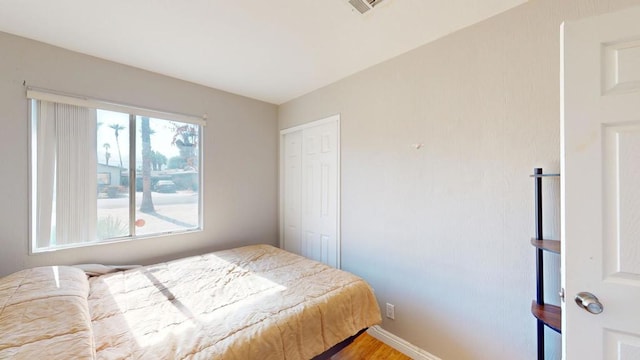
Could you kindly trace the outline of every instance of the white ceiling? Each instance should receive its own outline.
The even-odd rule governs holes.
[[[111,0],[0,0],[0,31],[18,35],[72,50],[215,88],[276,104],[280,104],[501,12],[525,2],[526,0],[387,0],[363,15],[353,9],[346,0]]]

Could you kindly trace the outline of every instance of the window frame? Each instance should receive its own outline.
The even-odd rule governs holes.
[[[74,95],[31,87],[27,87],[26,96],[28,111],[28,206],[29,210],[28,226],[29,255],[33,255],[71,249],[126,242],[144,239],[181,235],[204,231],[204,155],[205,131],[207,115],[200,117],[180,113],[161,111]],[[34,118],[33,105],[36,101],[45,101],[56,103],[73,105],[100,110],[115,111],[129,115],[129,130],[127,139],[130,147],[129,156],[129,164],[135,164],[137,141],[137,117],[147,117],[170,122],[186,123],[198,126],[198,226],[192,229],[163,231],[158,233],[137,235],[135,231],[136,211],[136,166],[129,165],[129,225],[129,234],[125,236],[106,239],[42,247],[37,247],[37,229],[36,220],[38,207],[35,202],[37,198],[37,172],[36,167],[37,129]]]

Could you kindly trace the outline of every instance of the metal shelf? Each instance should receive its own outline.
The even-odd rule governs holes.
[[[544,327],[546,326],[560,333],[561,331],[561,308],[557,306],[544,303],[544,259],[543,254],[545,251],[560,254],[561,248],[561,244],[559,240],[549,240],[543,239],[543,233],[542,180],[546,177],[559,177],[561,174],[544,174],[542,168],[535,168],[532,176],[530,177],[534,178],[535,202],[535,211],[536,237],[531,239],[531,243],[536,249],[536,299],[532,302],[531,311],[537,320],[537,344],[538,360],[545,360],[545,336]]]

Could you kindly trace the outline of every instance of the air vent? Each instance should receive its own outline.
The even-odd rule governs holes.
[[[349,3],[357,10],[362,14],[370,10],[375,6],[384,0],[349,0]]]

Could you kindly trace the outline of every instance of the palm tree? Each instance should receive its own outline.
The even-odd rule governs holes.
[[[162,170],[162,166],[165,165],[166,165],[168,160],[166,156],[158,152],[156,152],[156,159],[158,166],[158,170]]]
[[[143,191],[143,195],[140,207],[140,211],[146,213],[151,213],[155,212],[151,192],[151,149],[150,136],[152,132],[150,128],[148,117],[141,117],[141,130],[142,152],[142,171]]]
[[[105,150],[105,156],[106,164],[108,167],[109,163],[109,160],[111,155],[109,151],[110,147],[110,144],[108,143],[104,143],[103,146]]]
[[[192,170],[199,171],[198,164],[197,145],[198,147],[198,126],[191,124],[187,124],[179,125],[174,122],[174,134],[172,144],[178,147],[183,163],[182,168],[185,170]]]
[[[197,144],[198,136],[198,130],[197,126],[191,124],[187,124],[181,125],[174,124],[174,134],[172,144],[178,147],[180,152],[180,156],[186,160],[195,156],[195,152]]]
[[[157,151],[151,151],[150,154],[151,158],[152,170],[160,171],[162,170],[162,166],[167,164],[167,158],[161,153]]]
[[[151,152],[150,150],[150,155],[151,169],[154,170],[158,170],[157,156],[156,152],[152,150]]]
[[[114,131],[117,147],[120,163],[120,167],[123,168],[123,164],[122,159],[121,152],[119,144],[119,131],[125,129],[125,127],[119,124],[112,124],[108,126],[114,130]]]

